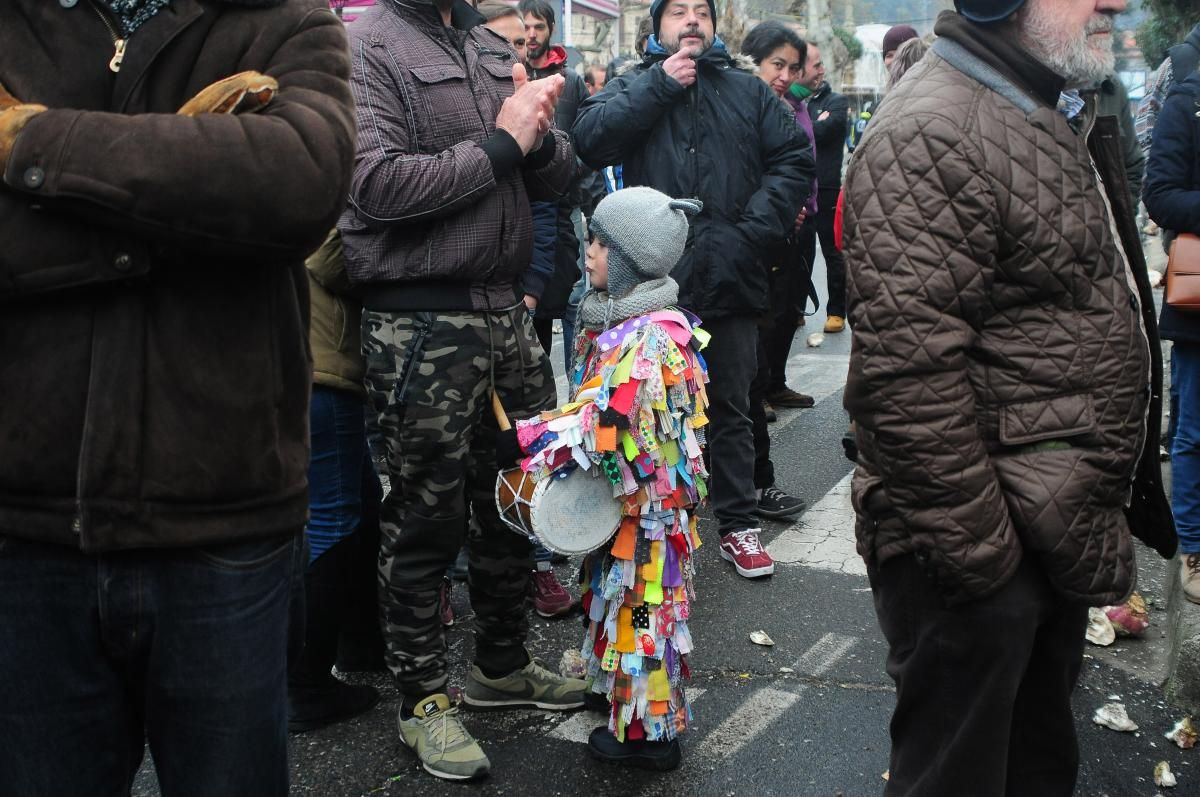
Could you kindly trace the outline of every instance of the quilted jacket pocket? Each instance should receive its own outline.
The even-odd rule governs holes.
[[[1092,432],[1095,428],[1095,418],[1091,396],[1083,393],[1009,404],[1000,409],[999,440],[1003,445],[1021,445],[1076,436]]]

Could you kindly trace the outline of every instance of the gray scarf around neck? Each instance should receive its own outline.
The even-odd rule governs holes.
[[[641,283],[626,295],[618,299],[612,297],[605,291],[588,291],[580,302],[577,325],[582,328],[598,331],[630,318],[635,318],[675,304],[678,300],[678,284],[670,276]]]

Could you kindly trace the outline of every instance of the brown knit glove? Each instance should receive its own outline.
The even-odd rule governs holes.
[[[0,82],[0,175],[4,172],[13,149],[16,137],[31,118],[37,114],[48,109],[44,105],[23,103],[11,94],[4,85]]]
[[[278,90],[278,83],[274,78],[254,71],[245,71],[211,84],[202,90],[180,108],[177,113],[186,116],[196,116],[203,113],[230,114],[242,111],[252,111],[267,105]]]

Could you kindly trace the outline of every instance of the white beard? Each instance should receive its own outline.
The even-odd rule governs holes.
[[[1038,59],[1066,80],[1070,86],[1077,87],[1098,83],[1113,73],[1115,66],[1115,58],[1112,47],[1113,20],[1111,16],[1096,14],[1089,20],[1084,30],[1077,33],[1063,30],[1061,21],[1050,7],[1052,3],[1034,2],[1028,5],[1028,10],[1020,16],[1019,36],[1022,46]],[[1109,35],[1094,37],[1089,34],[1109,31]]]

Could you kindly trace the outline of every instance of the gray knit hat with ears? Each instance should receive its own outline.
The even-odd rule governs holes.
[[[703,203],[693,199],[674,199],[650,187],[631,187],[611,193],[599,203],[590,222],[592,232],[608,249],[608,293],[615,298],[624,297],[640,283],[666,277],[682,256],[687,241],[690,217],[700,212]]]

